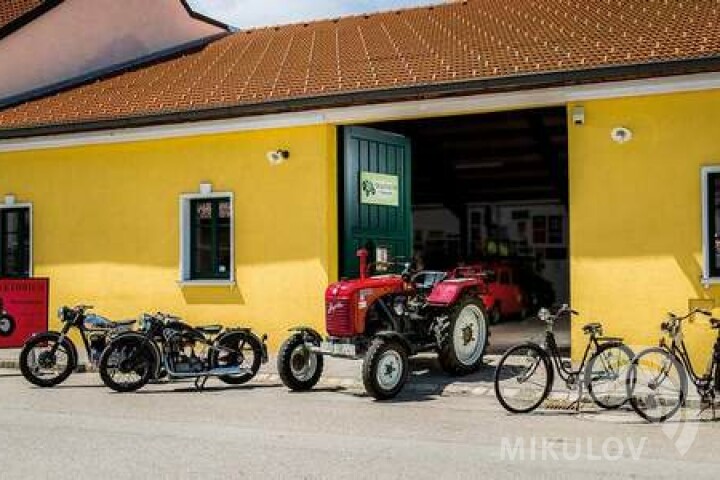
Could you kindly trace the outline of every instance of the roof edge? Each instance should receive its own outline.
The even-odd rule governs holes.
[[[188,0],[180,0],[180,2],[190,16],[195,19],[199,20],[225,30],[228,32],[234,32],[236,29],[230,25],[221,21],[217,19],[200,13],[194,10],[194,8],[189,4]]]
[[[36,19],[62,3],[65,0],[45,0],[43,3],[0,28],[0,40],[8,36]]]
[[[196,110],[178,111],[146,116],[116,118],[89,122],[71,123],[0,130],[0,139],[12,139],[71,133],[165,125],[180,123],[303,111],[363,105],[367,105],[491,93],[501,93],[594,83],[649,79],[696,73],[720,72],[720,55],[707,57],[669,61],[658,63],[648,63],[621,65],[582,70],[547,72],[496,78],[451,82],[385,89],[349,92],[250,104]]]

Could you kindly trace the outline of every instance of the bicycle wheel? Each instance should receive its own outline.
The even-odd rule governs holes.
[[[626,384],[626,376],[634,356],[633,351],[625,345],[620,343],[601,345],[597,352],[591,357],[585,368],[584,379],[587,390],[595,404],[605,409],[616,409],[623,405],[628,399]]]
[[[549,358],[546,352],[537,345],[528,343],[515,346],[511,348],[503,355],[498,364],[495,374],[494,384],[496,396],[501,405],[511,413],[528,413],[539,407],[549,394],[552,386],[554,372]]]
[[[631,406],[641,417],[653,423],[662,422],[673,416],[682,406],[687,396],[688,381],[686,372],[683,366],[676,357],[663,348],[655,347],[640,352],[632,361],[627,378],[627,392]]]

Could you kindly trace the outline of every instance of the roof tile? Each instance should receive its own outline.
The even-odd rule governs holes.
[[[711,57],[720,54],[720,0],[632,0],[470,0],[443,5],[245,31],[226,36],[197,51],[0,111],[0,130],[139,117],[344,93],[548,72],[583,70],[599,67]]]
[[[0,28],[2,28],[38,7],[44,3],[44,0],[0,0]]]

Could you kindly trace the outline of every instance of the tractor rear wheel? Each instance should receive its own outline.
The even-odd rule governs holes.
[[[322,374],[324,364],[322,355],[312,352],[305,344],[305,339],[303,334],[295,334],[286,340],[282,345],[279,351],[277,361],[277,366],[279,375],[283,383],[290,389],[294,391],[304,391],[312,389],[318,382]]]
[[[363,362],[363,383],[368,394],[378,400],[388,400],[399,394],[407,380],[409,373],[408,355],[404,347],[395,341],[378,337],[373,340]]]
[[[469,295],[464,297],[453,306],[450,311],[447,338],[439,353],[439,361],[443,370],[453,375],[462,375],[471,373],[479,369],[482,364],[483,356],[487,347],[489,334],[488,316],[481,300]]]

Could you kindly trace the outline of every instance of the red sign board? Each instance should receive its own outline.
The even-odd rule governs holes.
[[[1,313],[10,317],[13,328],[8,337],[0,335],[0,348],[20,348],[29,336],[35,333],[47,330],[48,326],[48,309],[49,281],[45,278],[34,278],[32,279],[0,279],[0,305],[5,313]]]

